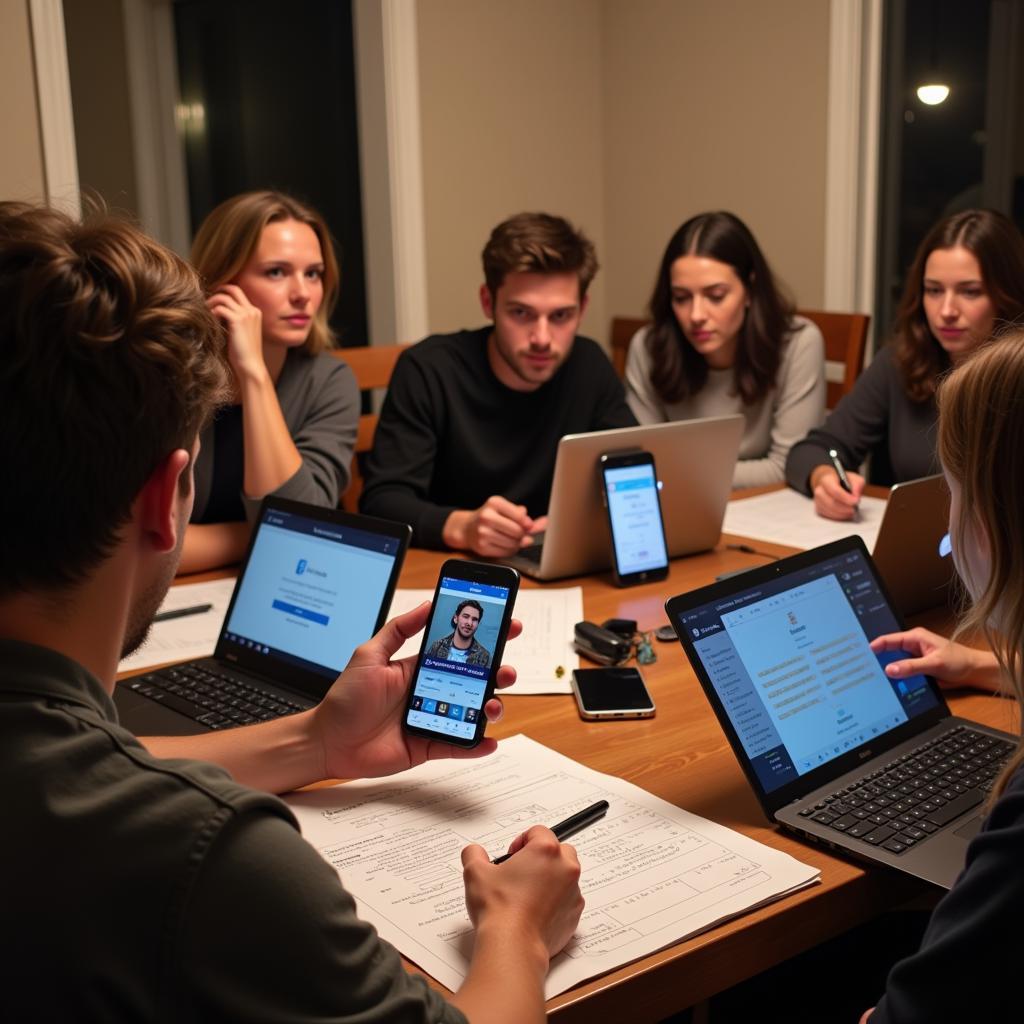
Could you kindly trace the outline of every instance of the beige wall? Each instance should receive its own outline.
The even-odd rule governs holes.
[[[449,331],[484,322],[476,295],[482,279],[480,252],[492,227],[508,216],[529,209],[563,214],[587,232],[602,253],[605,247],[603,141],[603,8],[599,0],[419,0],[418,17],[428,304],[431,331]],[[606,275],[602,270],[593,286],[583,331],[601,335],[607,316],[604,296]]]
[[[768,4],[745,0],[606,0],[606,159],[607,303],[611,315],[641,315],[648,299],[662,252],[671,234],[688,217],[710,209],[729,209],[749,224],[774,270],[805,307],[819,307],[824,297],[823,273],[828,74],[828,4],[818,0],[773,0]]]
[[[0,110],[0,134],[3,156],[0,160],[0,199],[40,200],[45,198],[46,186],[31,45],[28,0],[3,0],[0,4],[0,96],[4,97]]]
[[[585,331],[606,342],[610,316],[642,314],[663,249],[671,233],[689,216],[707,209],[729,208],[749,223],[774,269],[802,306],[821,306],[823,275],[829,24],[825,0],[518,0],[422,0],[418,3],[429,317],[433,331],[481,322],[474,293],[480,278],[479,251],[490,227],[511,212],[537,207],[564,214],[584,226],[597,244],[602,266],[585,323]]]

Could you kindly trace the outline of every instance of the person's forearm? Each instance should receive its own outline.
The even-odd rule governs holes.
[[[190,736],[156,737],[141,738],[140,742],[155,756],[163,758],[187,758],[211,762],[225,768],[236,781],[253,788],[273,793],[284,793],[323,779],[323,750],[311,725],[311,711],[276,719],[265,723]]]
[[[251,531],[247,522],[239,522],[204,524],[191,524],[187,526],[178,569],[179,574],[205,571],[239,563],[244,555]]]
[[[284,417],[270,374],[264,368],[247,374],[239,381],[239,391],[242,405],[244,448],[244,489],[246,496],[260,498],[275,491],[298,471],[302,464],[302,457],[295,445]]]
[[[971,648],[972,656],[972,663],[969,675],[970,682],[979,688],[998,693],[1006,691],[1006,681],[995,655],[989,651],[978,650]]]
[[[464,983],[450,1001],[466,1015],[471,1024],[526,1024],[545,1020],[543,987],[549,964],[548,954],[539,940],[526,941],[517,931],[501,927],[498,921],[477,930],[473,955]]]

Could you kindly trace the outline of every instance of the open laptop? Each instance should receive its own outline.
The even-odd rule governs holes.
[[[642,449],[653,454],[660,487],[662,512],[669,558],[713,548],[720,538],[725,507],[731,493],[733,474],[745,421],[740,414],[562,436],[557,451],[546,530],[539,542],[502,561],[535,578],[549,580],[607,569],[611,563],[611,541],[600,493],[598,459],[605,452]]]
[[[949,889],[963,867],[967,843],[980,828],[984,802],[998,769],[1017,743],[1013,735],[952,716],[935,680],[922,675],[891,682],[881,667],[901,654],[877,656],[868,648],[869,639],[903,628],[860,537],[852,536],[673,598],[665,604],[669,618],[755,793],[770,819],[812,841],[890,866]]]
[[[940,474],[895,485],[890,492],[873,550],[872,557],[896,609],[905,617],[948,603],[954,570],[951,558],[940,554],[940,543],[947,533],[950,496],[945,478]]]
[[[137,735],[185,735],[257,722],[312,707],[323,697],[358,645],[370,638],[385,622],[411,535],[407,525],[271,497],[264,499],[213,656],[125,679],[115,687],[114,698],[120,721]]]

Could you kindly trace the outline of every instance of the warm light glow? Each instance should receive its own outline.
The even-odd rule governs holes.
[[[936,83],[919,86],[917,90],[917,96],[921,102],[927,105],[938,105],[945,101],[949,95],[950,90],[947,85]]]

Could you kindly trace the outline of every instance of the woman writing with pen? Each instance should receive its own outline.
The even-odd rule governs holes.
[[[940,377],[991,336],[996,326],[1018,320],[1024,313],[1024,238],[1005,216],[991,210],[971,210],[950,216],[935,225],[920,245],[908,275],[897,315],[895,337],[878,354],[820,428],[814,429],[790,450],[786,463],[786,479],[791,487],[813,496],[818,515],[842,521],[853,517],[866,480],[855,470],[871,455],[871,482],[887,485],[938,473],[935,451],[936,389]],[[844,488],[839,468],[845,469],[848,486]]]

